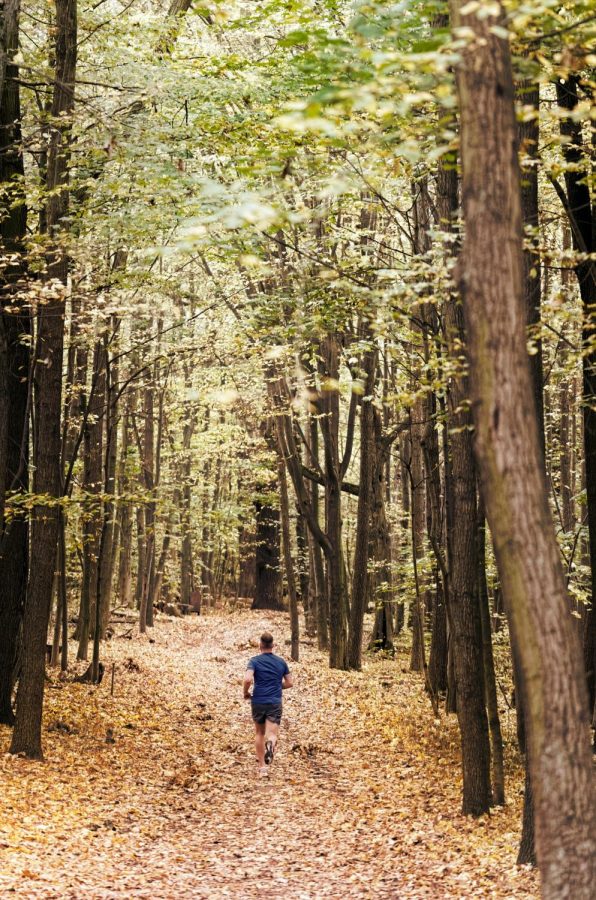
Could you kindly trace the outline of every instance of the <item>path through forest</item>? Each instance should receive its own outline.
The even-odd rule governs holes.
[[[282,640],[288,630],[286,616],[243,611],[181,620],[160,619],[151,638],[116,636],[106,648],[107,675],[99,689],[53,676],[47,691],[44,764],[8,756],[9,731],[1,727],[0,897],[183,900],[206,898],[390,898],[537,897],[537,876],[515,866],[520,796],[516,785],[511,805],[475,822],[460,816],[456,721],[435,723],[419,677],[408,672],[405,660],[367,661],[363,674],[331,671],[314,647],[303,645],[301,662],[292,666],[296,687],[287,693],[280,750],[268,780],[256,778],[248,704],[242,700],[240,683],[247,659],[257,651],[251,645],[266,626],[281,640],[280,652],[290,655]],[[115,664],[114,697],[110,696],[111,663]]]

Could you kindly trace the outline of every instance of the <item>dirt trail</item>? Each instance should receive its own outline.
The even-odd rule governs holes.
[[[520,791],[514,786],[515,804],[475,822],[460,816],[456,726],[452,720],[435,723],[418,679],[399,661],[369,661],[362,673],[330,672],[315,648],[303,645],[301,663],[292,665],[297,687],[287,693],[280,748],[268,779],[257,779],[248,703],[241,700],[240,680],[248,658],[257,651],[250,645],[264,628],[274,631],[284,656],[287,619],[280,615],[244,612],[180,621],[161,621],[155,629],[154,641],[114,639],[107,652],[108,671],[115,661],[115,697],[109,696],[109,676],[99,689],[57,680],[48,685],[44,764],[3,755],[0,759],[0,897],[88,900],[147,898],[154,900],[201,900],[205,898],[388,898],[537,897],[536,876],[515,866]],[[0,730],[4,752],[8,745],[8,729]]]

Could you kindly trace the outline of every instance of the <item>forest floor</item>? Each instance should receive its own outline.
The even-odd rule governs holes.
[[[149,636],[115,637],[105,647],[106,676],[98,688],[49,674],[44,720],[44,763],[9,756],[10,729],[0,726],[0,898],[200,900],[204,898],[284,898],[537,898],[537,874],[515,864],[520,821],[521,777],[518,766],[508,781],[509,804],[475,821],[461,815],[458,734],[454,716],[435,721],[419,675],[410,673],[403,652],[394,660],[367,659],[362,673],[331,672],[316,647],[301,645],[301,663],[292,665],[296,687],[287,692],[279,751],[268,779],[257,778],[249,704],[241,699],[241,678],[260,632],[268,627],[280,641],[279,652],[289,658],[287,616],[238,610],[179,620],[161,617]],[[513,714],[503,722],[506,742],[514,744]],[[115,692],[110,693],[113,663]]]

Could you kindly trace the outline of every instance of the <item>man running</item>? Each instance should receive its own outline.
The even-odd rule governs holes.
[[[267,776],[269,772],[267,767],[271,762],[275,752],[282,712],[282,690],[293,687],[293,679],[285,660],[273,653],[273,636],[266,631],[260,638],[260,654],[249,660],[243,683],[244,699],[250,699],[253,720],[255,724],[255,744],[260,776]],[[254,679],[254,688],[251,697],[250,688]]]

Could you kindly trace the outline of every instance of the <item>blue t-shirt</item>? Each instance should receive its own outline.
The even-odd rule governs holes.
[[[282,678],[289,673],[289,668],[284,659],[272,653],[263,653],[250,659],[246,669],[254,671],[254,687],[251,702],[261,704],[280,704],[282,700]]]

